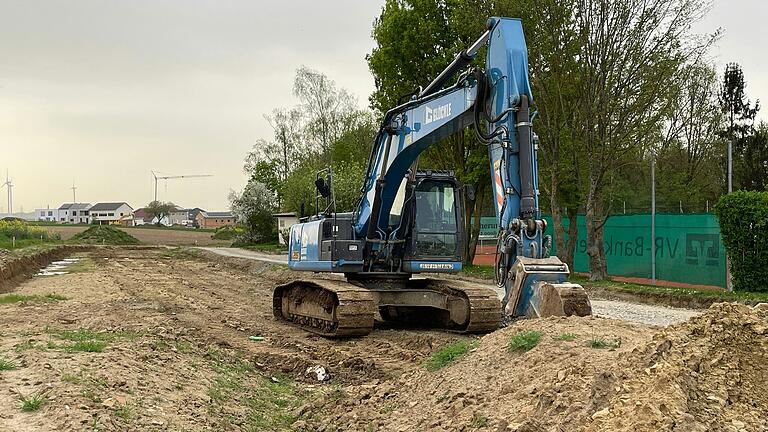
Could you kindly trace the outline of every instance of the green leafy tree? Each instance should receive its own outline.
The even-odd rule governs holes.
[[[317,194],[314,182],[315,182],[317,172],[323,169],[323,163],[317,159],[312,158],[304,161],[297,166],[290,174],[283,186],[284,200],[282,206],[283,210],[295,212],[298,216],[305,216],[317,213],[315,198]]]
[[[355,97],[321,72],[303,66],[296,71],[293,90],[300,103],[291,108],[277,108],[264,117],[273,129],[273,139],[258,139],[246,157],[243,169],[252,181],[264,184],[275,196],[281,209],[299,211],[302,203],[307,213],[314,210],[314,185],[315,173],[326,166],[335,166],[339,164],[365,164],[377,127],[372,113],[356,108]],[[361,176],[357,181],[361,184],[363,180]]]
[[[720,105],[722,110],[726,117],[726,128],[721,133],[726,137],[734,140],[747,135],[752,131],[755,117],[760,108],[758,100],[753,107],[746,95],[746,83],[742,68],[736,63],[728,63],[723,76],[723,81],[720,94]]]
[[[337,87],[336,83],[321,72],[302,66],[297,70],[293,88],[293,92],[300,102],[299,108],[306,118],[304,137],[309,142],[315,143],[320,154],[330,163],[331,145],[342,136],[346,130],[346,122],[356,114],[356,99],[346,89]]]
[[[172,202],[153,201],[148,203],[145,209],[146,214],[151,218],[157,220],[156,224],[159,225],[161,224],[163,219],[170,215],[170,213],[178,209],[178,207]]]
[[[279,204],[282,200],[282,186],[286,180],[280,177],[280,171],[279,162],[275,161],[259,160],[251,165],[246,166],[245,171],[251,175],[249,181],[255,181],[263,184],[276,195]]]
[[[736,150],[738,156],[734,168],[735,179],[739,188],[745,190],[762,191],[768,189],[768,124],[761,123],[753,132],[737,141]]]
[[[657,166],[657,208],[662,211],[673,211],[683,207],[684,211],[698,211],[705,209],[705,202],[715,203],[722,189],[724,182],[724,175],[712,175],[721,171],[722,149],[723,142],[718,132],[722,121],[722,114],[718,108],[718,86],[716,73],[712,66],[697,62],[687,67],[683,72],[685,79],[676,84],[675,95],[667,115],[662,137],[653,147]],[[642,183],[644,192],[650,188],[645,178],[634,180]],[[641,198],[643,203],[648,203],[647,193],[643,193]],[[650,162],[646,157],[643,172],[647,172],[647,166]]]
[[[277,209],[274,194],[261,182],[250,180],[243,191],[239,193],[231,191],[229,197],[231,209],[240,224],[244,225],[245,230],[239,242],[252,244],[270,242],[276,240],[276,222],[272,215]]]
[[[766,147],[765,126],[760,131],[754,127],[755,118],[760,108],[759,100],[752,105],[746,94],[746,83],[742,69],[737,63],[729,63],[724,72],[720,95],[720,106],[725,118],[725,126],[719,133],[733,145],[733,172],[735,187],[748,190],[764,190],[766,183],[765,167],[768,162]]]
[[[579,41],[578,66],[573,77],[577,83],[576,95],[581,104],[575,120],[576,132],[583,143],[583,150],[589,157],[582,177],[585,206],[590,279],[597,280],[608,276],[604,246],[603,227],[612,211],[611,200],[612,181],[618,177],[623,167],[638,160],[642,152],[660,139],[666,115],[674,103],[676,84],[685,79],[685,66],[691,60],[701,56],[711,41],[700,43],[689,43],[695,39],[690,33],[691,26],[709,6],[705,0],[651,0],[647,2],[636,2],[632,0],[576,0],[574,17]]]
[[[367,58],[377,88],[370,97],[371,107],[382,113],[399,104],[425,86],[441,72],[460,51],[475,41],[484,30],[485,17],[478,9],[478,3],[468,1],[410,0],[388,0],[374,23],[372,34],[376,45]],[[418,162],[419,168],[427,168],[452,170],[462,183],[473,186],[476,192],[474,196],[464,193],[466,231],[470,234],[466,247],[466,256],[469,263],[473,259],[479,233],[481,209],[490,196],[490,178],[487,167],[487,148],[476,140],[469,131],[459,131],[426,151]],[[482,63],[483,54],[479,53],[477,63]],[[471,216],[475,216],[474,225],[470,225]]]

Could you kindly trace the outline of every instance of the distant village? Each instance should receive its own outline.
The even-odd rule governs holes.
[[[231,211],[209,211],[199,208],[178,208],[159,218],[148,213],[146,208],[135,209],[125,202],[100,202],[95,204],[85,203],[65,203],[57,208],[41,208],[35,209],[35,220],[68,224],[90,224],[132,226],[150,225],[179,226],[194,228],[212,229],[235,224],[237,220]]]

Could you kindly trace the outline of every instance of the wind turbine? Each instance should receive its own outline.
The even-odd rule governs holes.
[[[5,187],[6,187],[7,191],[8,214],[10,216],[14,215],[13,214],[12,197],[12,191],[13,185],[11,180],[10,180],[8,171],[7,169],[6,176],[6,181],[1,186],[0,184],[0,188]]]
[[[71,189],[73,193],[73,204],[75,204],[77,203],[76,198],[76,191],[77,187],[75,185],[75,181],[73,177],[73,183]]]

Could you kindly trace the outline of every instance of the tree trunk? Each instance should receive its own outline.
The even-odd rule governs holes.
[[[476,186],[475,200],[469,205],[470,201],[465,199],[465,222],[467,237],[465,256],[465,264],[471,264],[473,263],[479,238],[481,223],[481,210],[484,203],[485,192],[483,190],[482,183],[478,183]]]
[[[557,195],[558,185],[557,174],[553,172],[553,173],[550,177],[550,205],[553,223],[554,227],[553,228],[555,235],[555,249],[559,254],[563,254],[566,249],[566,237],[562,217],[562,213]]]
[[[597,180],[593,178],[590,183],[586,204],[587,251],[589,259],[589,277],[591,281],[604,280],[607,276],[605,261],[604,247],[601,222],[598,218],[600,213],[599,209],[600,189],[597,184]]]
[[[565,262],[568,266],[572,273],[575,271],[574,259],[576,246],[578,242],[578,227],[577,220],[578,208],[575,207],[567,209],[567,216],[569,220],[568,234],[568,238],[564,255]]]

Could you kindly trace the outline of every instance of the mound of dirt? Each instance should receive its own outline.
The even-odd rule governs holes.
[[[323,424],[346,430],[404,431],[409,430],[451,431],[489,430],[494,431],[645,431],[766,430],[765,414],[768,409],[768,320],[766,307],[718,303],[703,315],[679,325],[660,330],[624,322],[595,318],[554,318],[520,321],[480,339],[478,347],[454,364],[437,371],[416,370],[381,384],[347,387],[347,399],[334,403],[318,403],[312,410]],[[509,352],[508,347],[512,338],[519,333],[534,330],[542,333],[539,345],[527,352]],[[311,425],[314,431],[324,426]]]
[[[133,245],[138,244],[141,242],[131,235],[120,229],[104,225],[94,225],[86,230],[73,236],[71,240],[78,243],[93,244],[118,245]]]
[[[628,369],[628,376],[589,430],[688,431],[768,431],[768,303],[751,307],[734,303],[712,305],[708,313],[656,334],[651,342],[628,357],[624,363]]]

